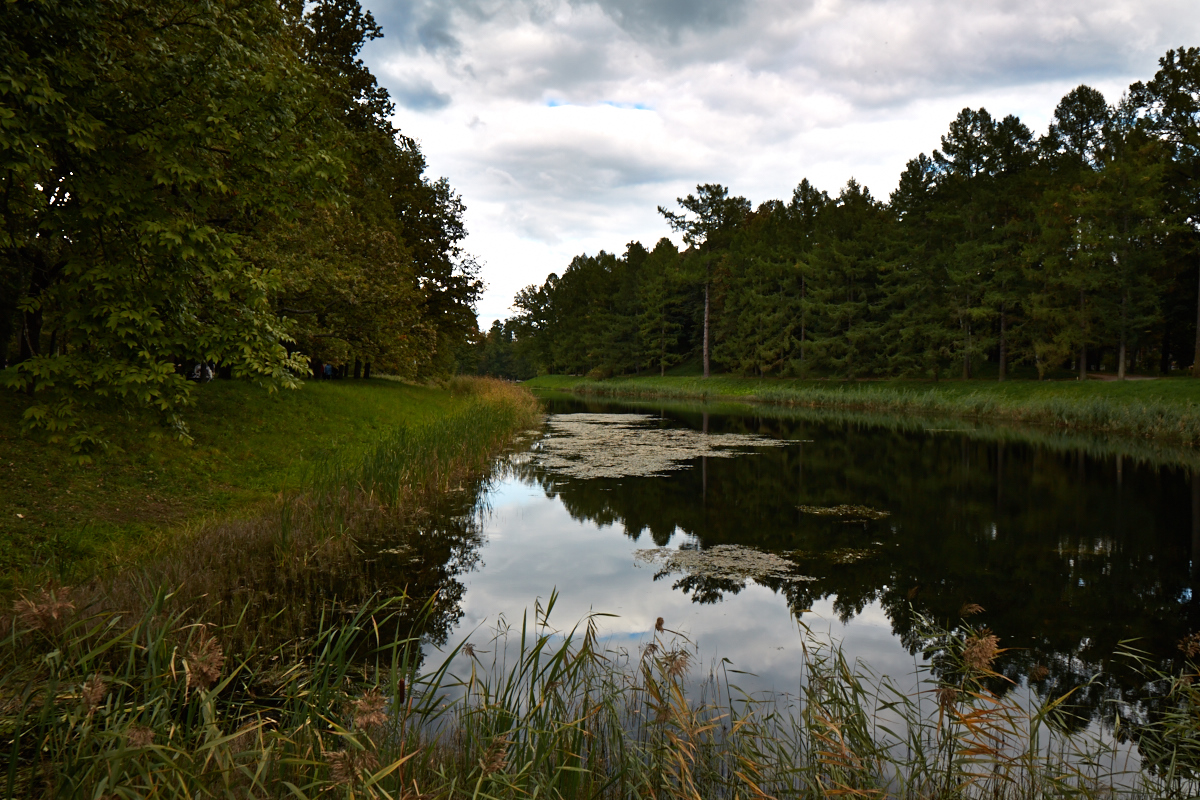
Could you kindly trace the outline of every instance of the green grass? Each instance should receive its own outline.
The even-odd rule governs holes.
[[[527,387],[608,396],[751,401],[803,407],[959,416],[968,418],[1001,420],[1073,430],[1129,435],[1189,446],[1200,445],[1200,380],[1184,377],[1146,381],[1026,381],[945,380],[937,382],[904,380],[850,382],[818,380],[736,378],[728,376],[698,377],[630,377],[599,381],[567,376],[543,376],[524,383]]]
[[[104,424],[111,444],[88,465],[78,465],[64,446],[47,443],[43,437],[21,434],[19,421],[25,398],[11,393],[0,393],[0,577],[4,587],[49,572],[71,580],[100,566],[129,558],[209,519],[251,516],[282,491],[297,489],[311,469],[337,454],[344,458],[363,451],[388,432],[402,426],[429,421],[473,402],[463,390],[408,385],[378,378],[370,381],[309,382],[301,390],[272,393],[244,382],[216,381],[196,388],[196,405],[186,412],[192,442],[177,440],[150,415],[113,416]]]

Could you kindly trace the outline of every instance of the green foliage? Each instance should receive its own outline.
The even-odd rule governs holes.
[[[0,383],[30,395],[24,423],[69,441],[77,453],[105,446],[99,419],[121,408],[154,408],[186,438],[181,411],[192,399],[185,377],[198,364],[216,365],[225,376],[253,380],[270,388],[296,388],[314,360],[371,365],[405,375],[448,374],[476,326],[473,307],[481,288],[475,263],[461,251],[463,203],[445,181],[424,177],[425,161],[416,143],[391,127],[392,102],[357,56],[364,43],[383,34],[357,0],[327,0],[313,4],[215,0],[195,3],[124,0],[112,3],[31,1],[0,7],[0,215]]]
[[[4,136],[5,226],[0,245],[7,282],[17,284],[22,361],[3,375],[5,384],[47,398],[29,408],[26,419],[58,433],[69,427],[77,408],[111,396],[171,413],[187,402],[188,390],[174,360],[212,361],[272,386],[294,386],[304,363],[287,351],[287,329],[271,311],[270,296],[280,277],[247,257],[243,241],[261,218],[287,216],[295,194],[322,194],[341,166],[300,124],[313,85],[289,48],[286,22],[272,3],[71,3],[6,3],[2,12]],[[47,347],[42,330],[52,333]]]

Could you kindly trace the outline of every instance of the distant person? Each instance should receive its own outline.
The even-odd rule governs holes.
[[[333,368],[331,364],[326,363],[323,368],[324,378],[328,380],[333,378]]]

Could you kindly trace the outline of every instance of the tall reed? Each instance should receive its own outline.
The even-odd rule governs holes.
[[[1011,396],[981,389],[965,392],[889,386],[888,382],[780,384],[768,381],[755,382],[748,388],[741,382],[676,379],[598,381],[578,380],[563,388],[584,394],[637,397],[655,397],[744,400],[801,407],[926,414],[982,419],[998,419],[1070,430],[1115,433],[1150,438],[1191,446],[1200,444],[1200,403],[1190,400],[1173,402],[1149,399],[1139,401],[1101,396],[1089,397],[1027,394]]]
[[[418,676],[419,642],[390,633],[407,599],[377,600],[347,617],[324,612],[317,636],[239,656],[225,649],[229,628],[190,622],[168,612],[169,593],[158,591],[139,614],[93,613],[68,594],[49,590],[25,599],[0,649],[0,742],[6,750],[5,797],[61,797],[664,798],[766,798],[887,797],[905,798],[1192,797],[1198,789],[1194,651],[1179,676],[1164,676],[1144,665],[1148,679],[1173,681],[1166,712],[1130,733],[1142,750],[1142,770],[1117,758],[1127,749],[1116,737],[1070,732],[1062,719],[1069,697],[1044,697],[1026,688],[1007,686],[994,665],[1005,656],[993,634],[963,622],[948,630],[923,620],[927,659],[907,687],[847,658],[840,648],[806,633],[799,697],[752,697],[738,690],[724,661],[697,676],[694,644],[660,623],[636,652],[604,646],[599,631],[605,615],[593,615],[566,631],[551,624],[555,595],[515,626],[500,625],[486,644],[458,644],[437,666]]]

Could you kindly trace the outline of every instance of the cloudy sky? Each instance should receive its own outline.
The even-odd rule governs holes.
[[[1171,47],[1200,45],[1200,10],[1193,0],[435,0],[362,0],[385,30],[385,38],[369,44],[363,58],[397,102],[396,124],[420,142],[434,177],[446,175],[467,203],[468,249],[483,262],[488,291],[479,306],[481,327],[507,315],[516,290],[563,270],[575,254],[603,249],[620,253],[633,238],[649,245],[669,232],[656,210],[703,183],[720,182],[754,202],[789,196],[802,177],[833,194],[852,176],[886,199],[908,159],[936,148],[951,119],[962,107],[985,107],[996,117],[1015,113],[1036,133],[1042,133],[1060,97],[1082,82],[1095,86],[1114,103],[1131,81],[1151,78],[1161,55]]]

